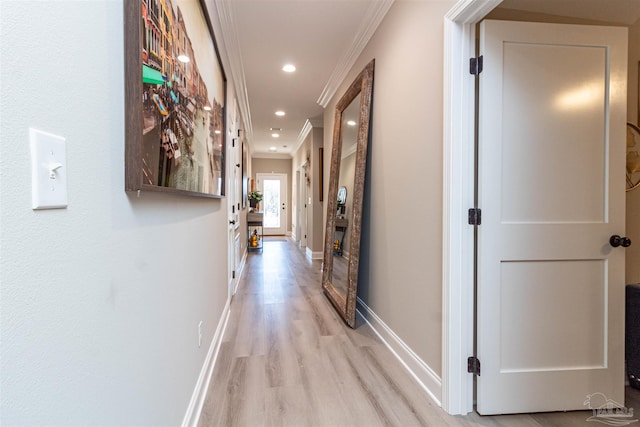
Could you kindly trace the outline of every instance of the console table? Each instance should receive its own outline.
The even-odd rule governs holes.
[[[247,248],[248,252],[253,252],[262,251],[263,247],[263,212],[247,212]],[[251,239],[254,229],[257,233],[258,237],[258,246],[254,247],[251,246]]]
[[[338,233],[337,238],[339,242],[338,248],[336,251],[334,248],[334,254],[341,256],[343,255],[343,243],[346,232],[348,225],[348,220],[345,218],[336,218],[335,223],[335,230],[336,234],[334,234],[334,239]]]

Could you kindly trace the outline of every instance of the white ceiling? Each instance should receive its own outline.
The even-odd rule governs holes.
[[[239,109],[247,119],[244,131],[254,157],[289,157],[297,148],[310,128],[310,124],[322,126],[323,107],[331,97],[394,0],[213,0],[219,14],[223,32],[223,44],[229,56],[230,66],[226,73],[232,75],[238,86]],[[500,8],[519,10],[629,25],[635,23],[640,16],[640,0],[504,0]],[[288,74],[280,70],[288,62],[298,67],[296,72]],[[272,138],[270,127],[282,128],[279,138]],[[278,109],[286,111],[286,117],[276,117],[274,113]],[[270,146],[278,147],[275,154],[269,151]]]
[[[240,109],[246,108],[245,136],[250,142],[253,157],[290,157],[303,140],[311,125],[322,126],[323,107],[344,77],[394,0],[214,0],[222,25],[224,44],[230,56],[233,78],[240,77],[246,93],[246,100],[240,95]],[[293,64],[298,69],[293,73],[285,73],[281,68],[286,64]],[[271,128],[281,128],[280,138],[273,138]],[[275,115],[276,110],[284,110],[287,114],[281,118]],[[273,146],[278,148],[275,154],[268,150]],[[240,53],[238,58],[232,58],[235,51]],[[226,29],[225,22],[230,23]]]

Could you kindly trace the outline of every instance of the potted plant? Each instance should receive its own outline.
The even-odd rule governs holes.
[[[337,214],[340,219],[345,213],[346,203],[345,205],[344,199],[342,199],[338,198],[337,203]]]
[[[256,190],[252,191],[248,194],[249,203],[251,208],[256,208],[263,197],[260,191]]]

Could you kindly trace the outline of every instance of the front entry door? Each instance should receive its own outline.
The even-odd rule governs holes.
[[[610,235],[625,235],[625,142],[627,59],[626,29],[618,28],[494,21],[482,22],[480,49],[485,69],[480,73],[478,191],[482,220],[478,230],[477,354],[481,367],[477,382],[477,412],[490,414],[591,409],[583,404],[592,393],[602,393],[609,399],[624,404],[624,248],[609,245]]]
[[[257,185],[263,195],[263,199],[260,203],[260,208],[264,214],[263,218],[264,230],[264,235],[285,235],[287,230],[287,174],[266,174],[256,173]]]

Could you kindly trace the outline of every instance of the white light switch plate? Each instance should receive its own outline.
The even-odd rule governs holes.
[[[66,208],[67,204],[67,183],[65,138],[31,128],[29,129],[32,170],[32,209]]]

